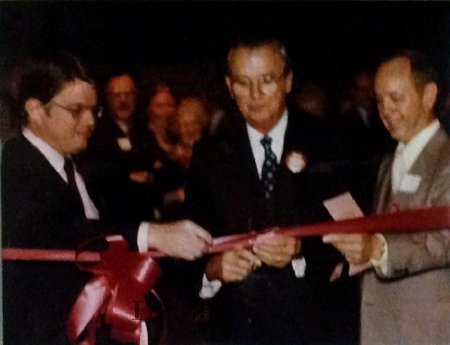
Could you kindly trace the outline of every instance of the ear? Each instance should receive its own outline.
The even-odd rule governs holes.
[[[289,71],[285,78],[285,93],[287,94],[291,92],[292,88],[293,76],[292,71]]]
[[[38,123],[43,115],[45,115],[45,111],[42,104],[38,99],[34,98],[30,98],[25,101],[24,108],[27,114],[28,114],[29,122],[32,123]]]
[[[231,80],[230,76],[225,76],[225,82],[227,86],[227,88],[232,99],[235,99],[235,97],[231,87]]]
[[[436,83],[432,82],[425,85],[423,92],[422,99],[423,104],[427,110],[432,110],[436,102],[438,91],[438,89]]]

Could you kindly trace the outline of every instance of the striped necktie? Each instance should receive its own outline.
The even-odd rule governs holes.
[[[272,140],[269,136],[265,136],[261,139],[261,143],[264,148],[265,153],[265,157],[262,169],[261,179],[263,184],[264,192],[264,198],[267,200],[271,199],[273,195],[275,182],[275,174],[277,166],[277,160],[276,156],[272,150],[271,145]]]

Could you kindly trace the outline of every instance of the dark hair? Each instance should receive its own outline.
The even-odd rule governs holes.
[[[118,78],[124,76],[128,76],[132,80],[135,85],[135,88],[138,89],[138,81],[136,75],[132,71],[125,68],[117,68],[113,70],[112,69],[105,81],[104,85],[104,89],[106,92],[108,85],[112,79]]]
[[[433,82],[438,85],[439,81],[439,77],[437,72],[432,65],[426,55],[421,52],[409,49],[402,49],[383,60],[383,64],[384,63],[397,58],[405,58],[409,60],[414,81],[416,88],[422,89],[428,84]]]
[[[31,98],[35,98],[44,104],[48,103],[53,97],[61,91],[66,83],[73,81],[77,79],[87,82],[95,86],[95,82],[86,69],[76,57],[66,52],[59,52],[50,56],[35,58],[31,59],[26,63],[25,68],[20,80],[18,96],[18,102],[20,109],[19,115],[22,124],[27,122],[27,115],[24,108],[25,102]]]
[[[250,36],[241,38],[233,43],[230,47],[228,52],[226,64],[226,74],[230,76],[229,64],[230,66],[230,56],[233,51],[239,48],[246,48],[253,49],[268,45],[276,47],[284,63],[283,72],[286,75],[292,71],[292,64],[285,45],[278,39],[274,37],[266,36]]]

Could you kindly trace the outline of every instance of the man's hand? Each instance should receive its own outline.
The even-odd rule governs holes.
[[[343,234],[334,234],[332,235],[327,235],[323,236],[323,242],[331,244],[344,255],[347,261],[352,264],[359,265],[367,263],[371,259],[379,260],[381,258],[383,249],[383,240],[377,236],[369,234],[351,234],[347,235]]]
[[[237,249],[228,251],[214,255],[209,261],[206,268],[206,277],[210,280],[219,280],[223,282],[235,282],[244,280],[250,272],[256,268],[261,266],[262,262],[251,252],[245,249]]]
[[[161,224],[151,223],[148,230],[148,248],[154,248],[170,256],[189,260],[193,260],[199,257],[206,252],[208,247],[212,242],[211,235],[205,230],[191,221],[185,220]]]
[[[267,265],[279,268],[285,267],[295,256],[299,254],[301,247],[300,239],[271,232],[270,233],[264,234],[257,237],[253,246],[253,251],[259,259]]]

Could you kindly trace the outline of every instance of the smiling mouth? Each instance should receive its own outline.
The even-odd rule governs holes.
[[[89,131],[85,132],[79,133],[77,134],[83,138],[83,139],[88,140],[92,133],[92,131]]]

